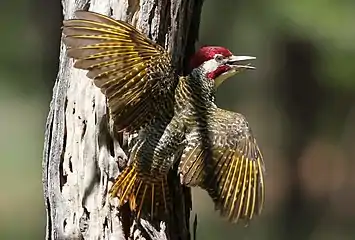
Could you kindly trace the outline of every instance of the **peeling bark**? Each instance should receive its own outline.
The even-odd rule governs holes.
[[[119,209],[117,199],[111,199],[107,194],[119,172],[127,163],[127,143],[130,138],[112,133],[107,115],[106,101],[104,95],[86,77],[84,71],[73,68],[73,61],[65,57],[65,47],[61,44],[60,62],[59,71],[53,91],[53,95],[47,120],[45,136],[43,166],[43,175],[44,197],[47,215],[46,239],[190,239],[189,221],[191,206],[190,190],[181,186],[175,171],[169,174],[169,183],[174,201],[174,211],[167,222],[154,223],[143,220],[138,224],[133,221],[129,209],[126,205]],[[198,31],[202,0],[90,0],[62,0],[64,19],[73,18],[75,10],[84,9],[97,12],[130,22],[154,40],[165,46],[173,54],[173,61],[179,71],[183,72],[184,61],[193,51]]]

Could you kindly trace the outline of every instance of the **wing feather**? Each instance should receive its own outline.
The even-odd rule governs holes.
[[[182,183],[189,186],[199,186],[205,189],[214,200],[216,209],[231,222],[235,222],[241,219],[248,221],[261,212],[264,202],[264,163],[261,153],[249,126],[244,116],[240,114],[227,111],[218,108],[210,113],[207,123],[208,129],[208,136],[203,136],[197,127],[190,132],[187,136],[187,146],[183,152],[179,168]],[[206,144],[202,144],[206,137],[209,137],[211,149],[203,149]]]
[[[174,91],[178,81],[178,77],[174,72],[168,52],[162,47],[149,39],[129,24],[97,13],[77,10],[76,15],[78,19],[64,20],[63,27],[64,41],[68,48],[67,55],[75,60],[74,67],[81,69],[88,70],[87,77],[93,79],[96,86],[100,88],[107,98],[109,109],[117,130],[135,131],[161,115],[163,111],[169,114],[173,114],[173,103]]]

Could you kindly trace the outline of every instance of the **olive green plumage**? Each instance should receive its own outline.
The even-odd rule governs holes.
[[[78,19],[66,20],[63,27],[64,41],[68,47],[67,55],[76,60],[73,67],[88,70],[88,76],[107,98],[109,110],[116,131],[138,132],[138,138],[130,153],[131,164],[119,175],[110,191],[113,196],[117,196],[122,204],[129,200],[131,209],[139,215],[143,212],[149,212],[153,217],[167,211],[167,204],[170,198],[167,183],[167,174],[173,164],[174,155],[181,151],[179,171],[181,183],[190,186],[199,186],[207,190],[222,215],[233,221],[240,219],[250,219],[261,211],[264,201],[264,181],[263,177],[264,167],[262,156],[247,121],[243,115],[218,108],[214,102],[215,84],[207,78],[203,67],[196,67],[189,76],[181,77],[176,74],[169,55],[165,49],[148,39],[129,24],[95,13],[77,10],[76,15]]]

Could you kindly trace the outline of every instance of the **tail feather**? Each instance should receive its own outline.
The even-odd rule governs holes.
[[[143,215],[150,215],[151,219],[157,218],[161,218],[167,213],[168,209],[168,202],[170,201],[169,197],[168,186],[166,177],[156,178],[149,177],[138,173],[136,166],[134,164],[125,168],[123,172],[119,175],[110,191],[111,197],[119,197],[121,207],[124,203],[129,202],[130,210],[136,213],[137,218],[139,218]]]

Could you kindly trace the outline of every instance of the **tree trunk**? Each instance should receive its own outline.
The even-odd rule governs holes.
[[[111,133],[108,121],[105,97],[85,75],[85,71],[78,70],[73,68],[73,61],[68,59],[65,55],[65,46],[61,43],[60,63],[59,71],[53,91],[53,95],[46,126],[44,149],[43,172],[44,197],[47,215],[46,239],[190,239],[189,221],[191,206],[191,199],[190,190],[180,185],[176,172],[170,173],[169,178],[170,191],[174,201],[173,212],[167,222],[155,223],[142,219],[141,224],[135,223],[127,205],[119,209],[117,198],[112,199],[107,194],[122,166],[126,165],[129,136],[117,136]],[[172,53],[173,62],[181,73],[184,71],[185,61],[194,51],[194,44],[197,37],[201,9],[203,0],[86,0],[62,0],[64,19],[74,18],[74,11],[84,9],[108,15],[114,18],[130,22],[151,38],[164,46]]]

